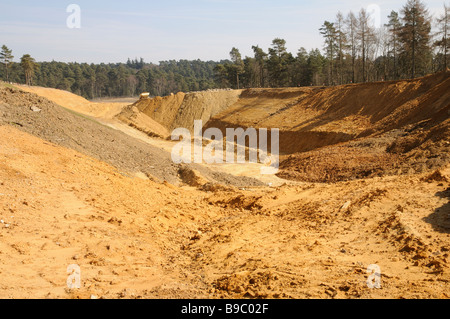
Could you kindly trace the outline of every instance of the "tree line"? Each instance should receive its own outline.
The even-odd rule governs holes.
[[[375,26],[367,9],[361,9],[357,14],[350,12],[345,15],[338,11],[334,21],[325,21],[318,31],[324,39],[324,50],[315,49],[308,51],[302,46],[295,55],[287,51],[285,39],[275,38],[267,51],[257,46],[252,46],[253,56],[243,58],[238,48],[232,48],[229,54],[231,59],[217,62],[195,60],[163,61],[158,64],[146,63],[143,58],[128,59],[127,63],[101,64],[49,62],[36,62],[28,53],[22,56],[19,63],[15,63],[12,50],[3,44],[0,54],[0,62],[4,65],[0,70],[0,77],[6,81],[61,89],[66,90],[90,99],[105,97],[136,96],[143,92],[161,96],[181,91],[186,92],[222,88],[315,86],[414,78],[446,69],[448,65],[449,37],[448,7],[444,4],[444,14],[436,19],[432,18],[423,2],[419,0],[408,0],[399,12],[393,11],[389,14],[387,25]],[[436,27],[437,32],[432,33],[432,26]]]
[[[69,91],[89,99],[108,97],[136,96],[143,92],[148,92],[155,96],[163,96],[172,93],[204,90],[216,87],[214,79],[214,67],[220,62],[194,60],[166,61],[161,62],[157,65],[152,63],[147,63],[142,59],[129,60],[125,63],[95,64],[82,63],[44,62],[37,62],[28,54],[22,57],[20,63],[14,63],[11,50],[4,45],[1,52],[5,52],[5,59],[2,54],[0,58],[4,65],[0,70],[0,77],[9,82],[55,88]]]
[[[307,52],[305,48],[300,48],[295,56],[287,51],[285,39],[275,38],[267,52],[256,46],[252,47],[255,56],[242,58],[238,48],[233,48],[230,53],[231,63],[217,65],[215,69],[216,79],[220,86],[245,87],[276,87],[322,85],[337,85],[351,83],[380,81],[413,78],[444,70],[448,68],[448,54],[450,42],[448,35],[449,25],[448,7],[444,4],[444,14],[436,19],[431,17],[424,3],[419,0],[409,0],[399,12],[393,11],[388,15],[388,24],[376,26],[369,12],[362,8],[357,14],[350,12],[346,15],[338,11],[334,21],[325,21],[319,30],[324,40],[323,53],[317,49]],[[437,32],[432,32],[433,24]]]

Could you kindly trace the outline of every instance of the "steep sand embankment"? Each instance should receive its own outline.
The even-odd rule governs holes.
[[[333,182],[339,180],[398,174],[420,173],[445,166],[450,160],[450,73],[449,71],[413,80],[360,84],[323,88],[271,89],[252,89],[244,91],[237,103],[212,118],[204,128],[219,127],[225,135],[226,128],[235,127],[280,128],[280,152],[290,157],[284,157],[280,165],[281,171],[278,176],[287,179],[318,182]]]
[[[450,161],[450,120],[450,70],[418,79],[386,82],[355,84],[332,87],[283,88],[273,89],[249,89],[241,91],[222,91],[185,94],[181,93],[168,97],[142,100],[121,112],[120,119],[144,131],[157,131],[156,126],[151,124],[151,118],[167,129],[166,134],[153,134],[167,137],[170,131],[178,127],[192,129],[194,120],[203,120],[204,128],[219,128],[226,137],[226,128],[280,128],[279,146],[282,157],[280,177],[297,180],[320,181],[331,181],[374,176],[421,172],[441,167]]]
[[[152,136],[168,137],[171,131],[176,128],[186,128],[193,132],[194,124],[194,120],[202,120],[204,125],[208,122],[210,118],[236,103],[242,91],[240,90],[214,90],[212,91],[197,92],[185,94],[181,92],[171,96],[142,99],[138,101],[134,104],[123,109],[121,113],[117,115],[118,119]],[[165,128],[165,132],[161,129],[161,125]],[[153,121],[160,123],[155,125]]]
[[[179,179],[179,171],[182,167],[174,163],[170,153],[151,143],[134,137],[133,134],[106,125],[95,118],[86,116],[67,110],[44,97],[14,88],[0,88],[0,125],[12,125],[23,131],[53,143],[74,149],[80,152],[106,162],[122,170],[123,174],[130,174],[161,181],[166,181],[175,185],[184,181]],[[195,165],[188,165],[183,169],[195,169],[203,177],[206,182],[242,187],[250,185],[262,185],[262,183],[252,178],[239,177],[224,173],[213,171],[206,167]]]
[[[281,130],[280,145],[283,153],[291,154],[351,140],[357,137],[366,136],[377,133],[383,133],[409,125],[427,121],[434,127],[448,119],[450,107],[450,71],[414,80],[359,84],[320,88],[264,89],[249,89],[242,93],[238,102],[212,118],[205,127],[217,127],[222,129],[233,127],[277,128]]]

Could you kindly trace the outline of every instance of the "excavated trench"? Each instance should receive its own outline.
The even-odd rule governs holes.
[[[170,140],[169,134],[173,129],[181,127],[193,132],[194,120],[203,120],[203,129],[218,128],[225,139],[227,129],[247,128],[268,129],[268,141],[270,141],[270,129],[279,128],[279,150],[281,157],[281,171],[278,176],[292,180],[329,182],[367,177],[418,172],[439,168],[449,162],[450,70],[422,78],[411,80],[346,85],[335,87],[287,88],[270,89],[222,90],[171,95],[167,97],[141,100],[125,109],[119,117],[124,122],[148,133],[157,128],[151,125],[153,120],[168,130],[159,136]],[[149,121],[136,121],[136,113],[140,117],[146,117]],[[127,116],[133,108],[134,116]]]

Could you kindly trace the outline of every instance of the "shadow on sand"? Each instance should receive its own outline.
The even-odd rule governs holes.
[[[436,193],[436,196],[443,198],[448,198],[449,202],[438,208],[434,212],[428,216],[424,218],[424,221],[432,225],[435,230],[440,232],[450,234],[450,187],[444,191]]]

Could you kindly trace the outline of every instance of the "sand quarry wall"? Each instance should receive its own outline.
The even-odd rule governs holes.
[[[225,134],[225,129],[231,127],[280,128],[280,148],[282,153],[288,154],[307,151],[326,146],[348,141],[360,137],[383,133],[410,125],[426,122],[431,133],[438,127],[440,132],[448,129],[446,125],[442,129],[442,123],[446,122],[450,115],[450,71],[418,79],[412,80],[359,84],[322,88],[258,89],[246,89],[235,104],[216,115],[204,127],[219,127]]]
[[[167,134],[176,128],[186,128],[193,132],[194,124],[194,120],[202,120],[205,125],[211,117],[230,107],[232,105],[237,102],[243,90],[211,90],[213,91],[195,92],[186,94],[181,92],[170,96],[142,99],[127,108],[117,117],[125,122],[130,120],[130,116],[134,113],[133,117],[137,118],[136,112],[139,111],[140,124],[135,119],[132,124],[143,131],[152,131],[152,127],[146,126],[144,118],[148,117],[167,129]],[[151,123],[150,119],[145,121]]]
[[[379,134],[408,125],[425,121],[429,124],[436,127],[450,116],[450,70],[422,78],[411,80],[356,84],[333,87],[319,87],[233,90],[222,90],[199,92],[186,94],[180,93],[170,96],[139,100],[122,112],[121,119],[128,122],[146,132],[158,130],[161,136],[168,137],[172,130],[179,127],[188,128],[192,133],[195,120],[203,120],[204,129],[212,127],[219,128],[226,135],[226,128],[280,128],[280,153],[289,154],[309,151],[322,147],[352,140],[356,138]],[[167,130],[161,134],[161,126]],[[159,124],[152,126],[153,120]]]

